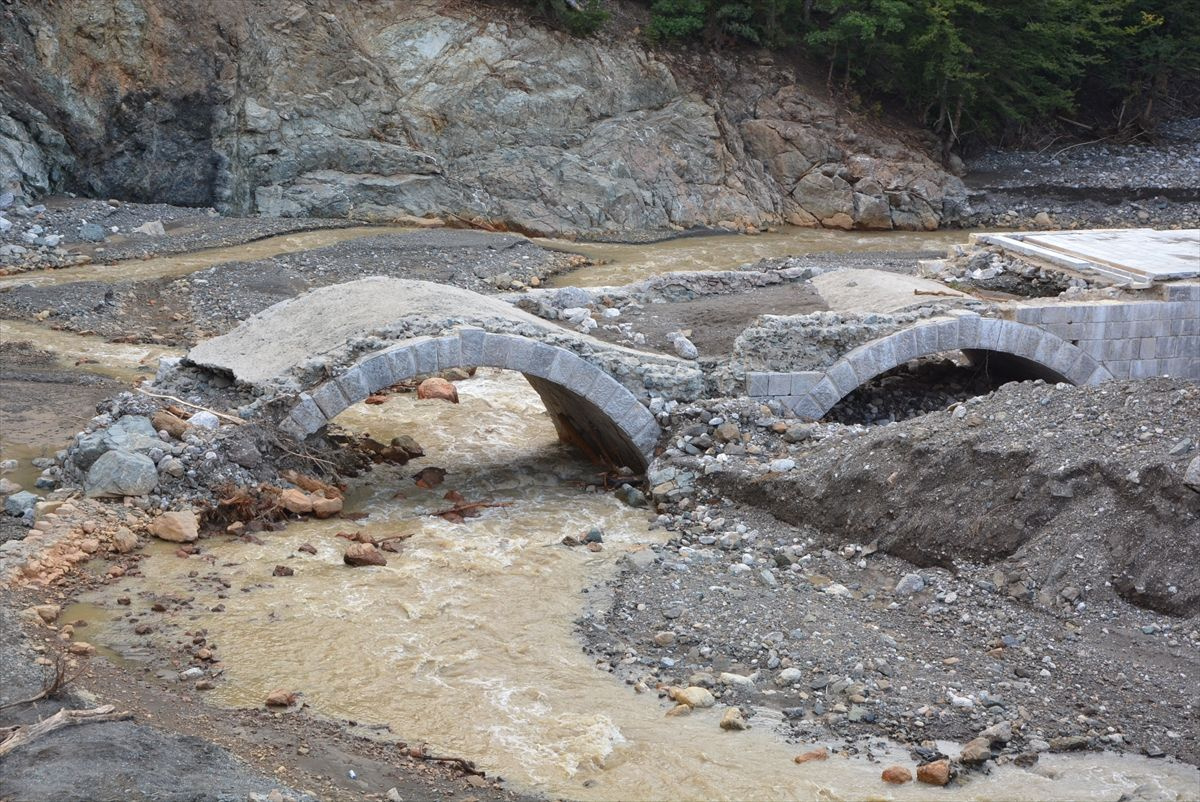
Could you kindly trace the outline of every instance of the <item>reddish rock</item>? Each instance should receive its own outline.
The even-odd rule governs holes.
[[[279,505],[289,512],[296,514],[310,514],[313,510],[313,504],[312,497],[299,489],[293,488],[288,488],[280,494]]]
[[[990,748],[990,740],[986,737],[977,737],[964,745],[960,757],[961,762],[965,764],[977,764],[985,762],[993,757]]]
[[[813,761],[823,761],[827,760],[829,755],[828,750],[824,747],[820,747],[803,753],[798,755],[793,758],[794,762],[798,764],[802,764]]]
[[[271,691],[267,696],[265,702],[266,706],[273,707],[291,707],[297,700],[297,694],[282,688],[278,688]]]
[[[138,546],[138,537],[127,527],[121,526],[111,535],[112,549],[118,553],[128,553]]]
[[[447,472],[443,468],[431,466],[423,469],[413,477],[416,485],[424,489],[431,489],[441,484],[444,480]]]
[[[721,719],[719,725],[722,729],[730,731],[739,731],[749,729],[749,726],[738,707],[731,707],[726,710]]]
[[[71,644],[68,649],[71,654],[83,656],[93,656],[96,652],[96,648],[89,643],[82,641],[78,641]]]
[[[272,575],[276,577],[287,577],[295,575],[294,569],[284,565],[276,565],[273,570]]]
[[[52,604],[35,605],[32,609],[41,620],[47,624],[51,624],[56,621],[61,611],[60,605]]]
[[[311,544],[305,543],[298,547],[298,551],[312,555],[315,555],[317,552],[316,548]]]
[[[328,498],[315,494],[310,497],[311,501],[312,511],[315,517],[322,519],[331,517],[341,512],[343,508],[343,501],[341,497]]]
[[[941,759],[936,761],[919,766],[917,770],[917,780],[923,783],[932,785],[943,786],[949,782],[950,776],[950,761],[947,759]]]
[[[417,388],[417,397],[422,400],[427,399],[442,400],[457,404],[459,400],[457,390],[453,384],[445,379],[438,377],[431,377],[421,382]]]
[[[198,524],[195,514],[190,511],[165,512],[156,518],[150,525],[150,533],[159,538],[170,542],[183,543],[194,541],[198,538]]]
[[[387,564],[386,559],[375,545],[368,543],[354,543],[349,546],[344,555],[344,562],[348,565],[357,567],[362,566],[383,566]]]
[[[882,773],[882,780],[888,783],[897,784],[903,784],[909,782],[913,779],[911,771],[905,767],[897,765],[893,765],[885,769]]]

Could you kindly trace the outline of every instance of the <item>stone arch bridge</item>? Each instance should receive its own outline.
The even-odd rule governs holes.
[[[600,461],[643,469],[652,457],[662,432],[648,405],[653,396],[689,401],[715,392],[714,365],[609,344],[529,314],[500,299],[433,283],[374,277],[318,289],[264,310],[227,334],[200,343],[186,359],[287,399],[281,428],[299,440],[319,430],[348,407],[397,382],[434,375],[454,368],[491,367],[521,372],[540,395],[561,437]],[[1004,364],[1021,375],[1077,384],[1168,374],[1200,380],[1200,284],[1165,287],[1162,300],[1071,304],[1049,302],[987,308],[987,314],[959,309],[896,327],[862,343],[827,363],[789,370],[753,371],[726,363],[721,368],[743,378],[748,397],[777,400],[800,418],[819,419],[856,387],[914,358],[954,351]]]
[[[317,431],[344,410],[375,392],[402,381],[436,375],[454,368],[493,367],[522,373],[541,397],[562,439],[575,444],[597,461],[640,468],[645,467],[662,432],[647,406],[651,395],[696,398],[705,384],[697,365],[678,358],[620,347],[562,328],[496,298],[453,287],[426,282],[376,277],[321,288],[263,310],[229,333],[200,343],[186,356],[189,362],[232,375],[237,380],[292,399],[280,428],[300,440]]]

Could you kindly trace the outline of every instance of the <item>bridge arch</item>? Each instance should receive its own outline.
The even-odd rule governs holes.
[[[325,383],[301,395],[280,426],[299,440],[317,431],[344,410],[373,393],[405,380],[434,375],[453,368],[490,367],[521,372],[543,400],[561,439],[579,447],[596,461],[644,470],[662,433],[654,417],[633,393],[602,370],[566,349],[517,335],[491,333],[482,329],[464,328],[439,336],[410,339],[368,354]]]
[[[816,420],[824,416],[844,397],[868,381],[910,360],[943,352],[960,350],[975,359],[985,356],[1018,366],[1034,377],[1080,385],[1097,383],[1114,378],[1107,369],[1084,351],[1050,332],[1034,326],[967,313],[928,319],[894,333],[859,346],[846,354],[825,371],[793,374],[791,392],[784,400],[798,416]]]

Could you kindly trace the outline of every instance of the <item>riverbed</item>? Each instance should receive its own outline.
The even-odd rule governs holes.
[[[812,745],[789,745],[773,733],[775,719],[764,710],[745,733],[720,730],[721,707],[672,718],[653,689],[640,694],[592,664],[579,647],[572,628],[623,557],[661,543],[665,533],[650,528],[647,511],[626,506],[597,488],[594,469],[558,440],[539,400],[519,375],[488,371],[459,384],[460,406],[400,394],[377,406],[358,405],[338,418],[340,426],[384,440],[401,433],[417,436],[428,456],[401,468],[381,468],[351,490],[349,512],[367,514],[353,524],[343,520],[296,522],[254,544],[219,536],[207,542],[201,556],[181,561],[167,543],[155,546],[141,574],[82,599],[95,611],[89,636],[135,662],[148,656],[129,620],[160,619],[148,607],[165,595],[185,593],[195,598],[168,623],[172,629],[204,630],[227,670],[209,699],[221,705],[255,707],[276,687],[297,691],[314,712],[426,741],[433,752],[463,756],[523,792],[572,799],[926,799],[927,786],[886,787],[879,780],[880,763],[908,761],[903,748],[878,740],[870,755],[797,765],[791,759]],[[1006,765],[955,790],[955,799],[1006,800],[1061,798],[1104,800],[1147,783],[1183,800],[1197,775],[1192,768],[1130,756],[1045,756],[1033,771]],[[349,569],[340,562],[345,543],[336,533],[359,531],[378,538],[412,534],[383,567]],[[458,525],[429,514],[449,505],[443,496],[450,492],[503,505]],[[431,490],[418,489],[409,476],[429,464],[447,469],[446,482]],[[583,541],[591,530],[603,532],[602,551],[562,545],[564,536]],[[291,567],[294,576],[272,577],[277,565]],[[128,609],[113,604],[120,595],[135,599]]]

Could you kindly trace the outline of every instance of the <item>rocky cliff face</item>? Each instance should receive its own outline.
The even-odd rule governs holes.
[[[965,201],[963,186],[914,145],[865,131],[853,119],[798,87],[785,69],[718,58],[662,56],[628,40],[577,40],[487,8],[425,0],[348,4],[325,0],[289,3],[234,0],[76,0],[60,4],[18,0],[0,18],[5,53],[0,62],[0,181],[36,193],[66,189],[133,200],[214,205],[227,212],[390,219],[405,215],[477,218],[529,231],[567,233],[718,225],[754,226],[780,222],[848,228],[933,228],[959,218]]]

